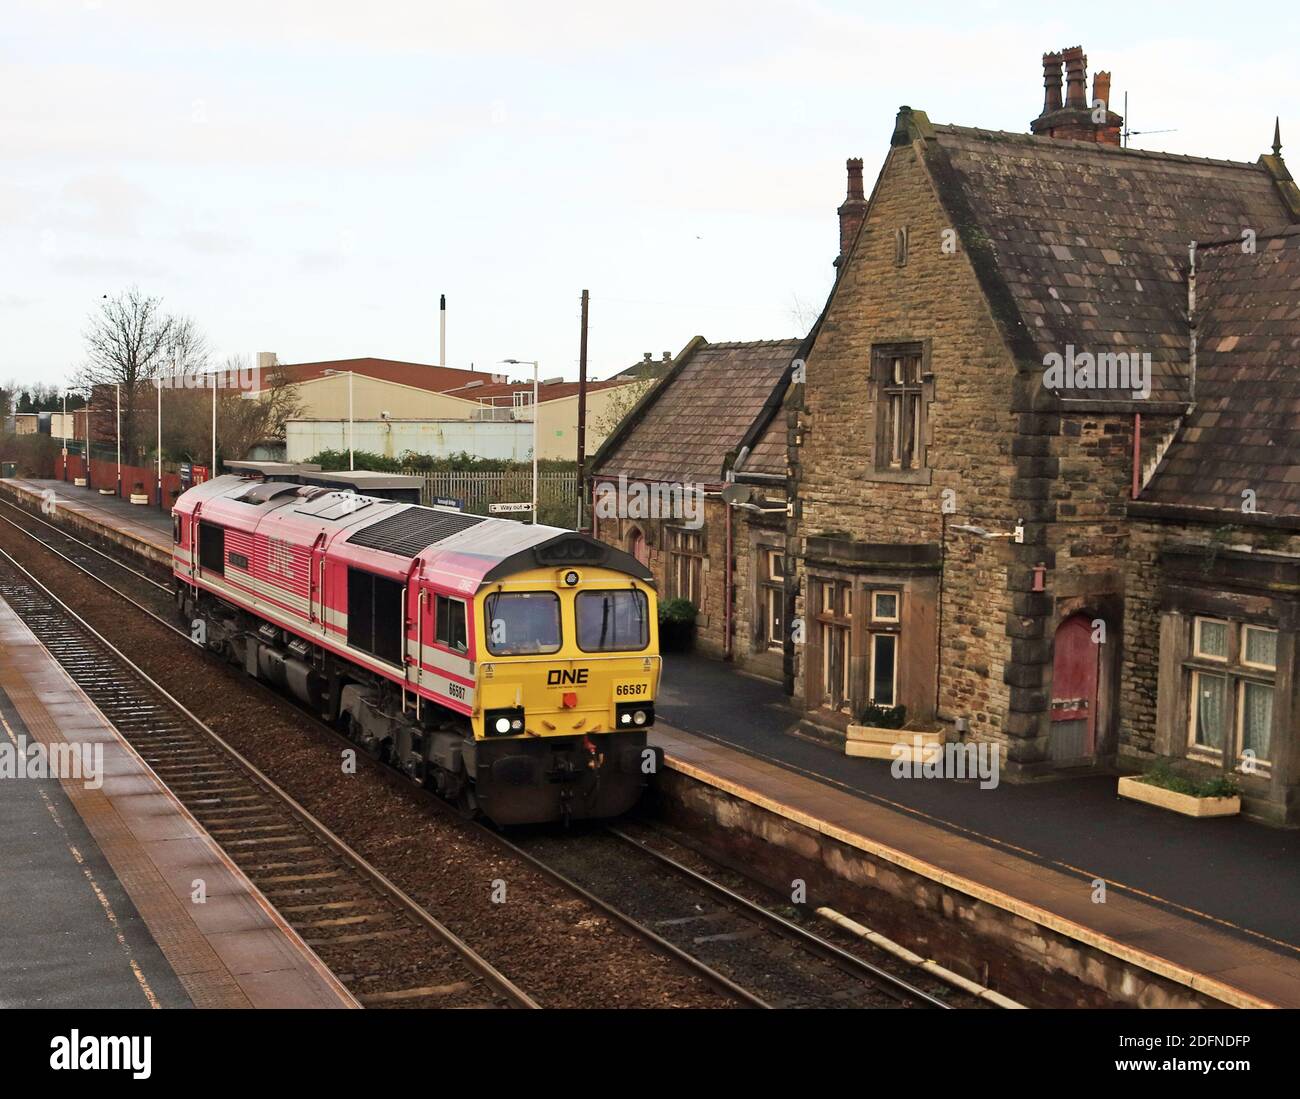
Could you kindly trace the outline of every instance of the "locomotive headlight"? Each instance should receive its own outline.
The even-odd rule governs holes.
[[[516,718],[510,722],[510,730],[517,732],[523,730],[523,720]]]
[[[568,586],[574,586],[578,584],[580,580],[580,576],[576,571],[570,570],[564,574],[563,581]]]
[[[622,724],[631,724],[632,720],[632,716],[630,712],[625,712],[621,714],[620,720]]]
[[[644,710],[636,710],[632,716],[633,721],[635,725],[640,726],[645,724],[647,716]]]
[[[510,732],[511,726],[511,722],[509,718],[501,717],[495,721],[495,731],[500,734],[505,734]]]

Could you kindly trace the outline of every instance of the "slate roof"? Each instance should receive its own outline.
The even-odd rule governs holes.
[[[1300,517],[1300,226],[1289,226],[1270,235],[1257,237],[1255,254],[1242,251],[1240,239],[1197,249],[1198,348],[1195,408],[1169,448],[1139,499],[1149,503],[1221,509],[1242,515],[1243,490],[1254,490],[1257,514]]]
[[[912,122],[912,137],[923,136],[925,161],[1019,360],[1040,363],[1049,352],[1064,354],[1068,343],[1078,352],[1151,352],[1152,391],[1147,401],[1133,401],[1135,411],[1150,402],[1187,401],[1186,273],[1189,242],[1238,238],[1244,228],[1261,234],[1292,219],[1268,165],[1196,158],[1092,143],[929,123],[920,111],[900,115],[900,127]],[[1088,400],[1128,399],[1131,391],[1070,391],[1061,395]]]
[[[502,374],[371,357],[361,357],[348,359],[277,365],[279,369],[293,382],[306,382],[323,376],[327,370],[342,373],[351,372],[382,380],[438,392],[451,390],[475,380],[490,384],[504,381],[506,376]]]
[[[737,450],[758,419],[785,391],[790,366],[802,342],[798,339],[767,341],[710,343],[697,336],[678,357],[671,371],[647,396],[602,447],[593,460],[592,473],[598,476],[626,476],[646,480],[722,483],[727,456]],[[784,472],[784,455],[779,466],[771,472]]]

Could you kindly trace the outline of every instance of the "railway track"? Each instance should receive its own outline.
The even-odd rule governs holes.
[[[507,836],[479,821],[467,821],[477,833],[604,914],[739,1005],[747,1007],[910,1007],[944,1010],[954,1004],[786,919],[615,828]],[[1,500],[0,520],[18,530],[188,641],[169,613],[173,604],[169,586],[22,508]],[[352,745],[339,732],[265,685],[251,679],[248,683],[345,744]],[[465,819],[462,814],[430,792],[422,792],[436,810]],[[969,998],[956,992],[953,997],[964,1003]]]
[[[56,659],[182,803],[364,1007],[537,1007],[531,998],[245,759],[13,558],[0,549],[0,596],[24,620]]]
[[[685,864],[618,826],[601,825],[559,833],[554,830],[500,840],[517,852],[613,906],[624,919],[657,936],[740,991],[740,997],[751,1006],[762,1008],[951,1008],[951,1003],[859,955],[844,949]]]

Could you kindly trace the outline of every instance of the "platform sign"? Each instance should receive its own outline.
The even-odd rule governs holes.
[[[192,476],[192,483],[195,485],[203,483],[210,479],[210,468],[206,465],[194,464],[191,466]]]
[[[181,463],[179,467],[179,474],[182,488],[187,489],[192,486],[192,467],[190,463]]]
[[[489,504],[489,513],[496,514],[509,513],[532,512],[532,502],[511,502],[509,503],[497,503]]]
[[[464,506],[464,500],[455,498],[438,496],[433,498],[433,506],[458,510],[463,510]]]

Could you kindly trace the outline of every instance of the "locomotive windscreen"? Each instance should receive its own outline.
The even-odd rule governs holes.
[[[429,546],[462,531],[485,521],[485,517],[419,507],[411,507],[368,526],[354,534],[348,539],[350,543],[407,557],[413,557]]]

